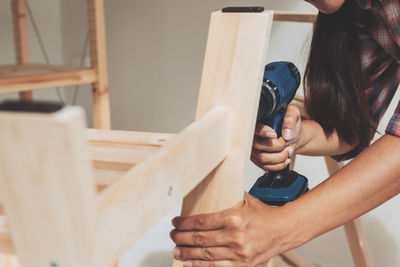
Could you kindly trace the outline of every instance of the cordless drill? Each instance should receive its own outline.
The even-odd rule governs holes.
[[[278,138],[281,136],[283,120],[286,112],[288,103],[292,101],[300,84],[301,79],[298,69],[293,63],[287,62],[273,62],[266,65],[265,69],[263,82],[257,118],[258,122],[269,126],[275,130]],[[274,172],[269,172],[260,177],[250,190],[249,193],[263,202],[269,205],[276,206],[281,206],[290,201],[292,201],[308,191],[308,179],[294,171],[289,170],[289,165],[285,169]]]

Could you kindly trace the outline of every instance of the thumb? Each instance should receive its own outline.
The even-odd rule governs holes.
[[[290,141],[294,139],[295,139],[297,131],[296,130],[299,124],[301,119],[300,114],[300,110],[296,107],[292,105],[289,105],[283,121],[282,128],[282,136],[286,141]]]

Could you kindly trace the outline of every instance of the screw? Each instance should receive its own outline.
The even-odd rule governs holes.
[[[168,191],[168,195],[171,196],[172,195],[173,187],[170,186]]]
[[[50,267],[58,267],[58,264],[54,262],[50,262]]]

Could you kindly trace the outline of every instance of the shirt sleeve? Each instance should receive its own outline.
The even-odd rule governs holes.
[[[385,132],[388,134],[395,136],[400,137],[400,100],[395,111],[388,124]]]

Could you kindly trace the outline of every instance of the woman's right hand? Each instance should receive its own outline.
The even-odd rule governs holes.
[[[282,137],[277,138],[277,133],[270,127],[260,123],[257,123],[255,131],[251,156],[252,162],[266,171],[278,171],[284,169],[290,162],[290,158],[293,154],[300,139],[301,135],[301,117],[299,108],[293,105],[289,105],[284,118],[282,128]]]

